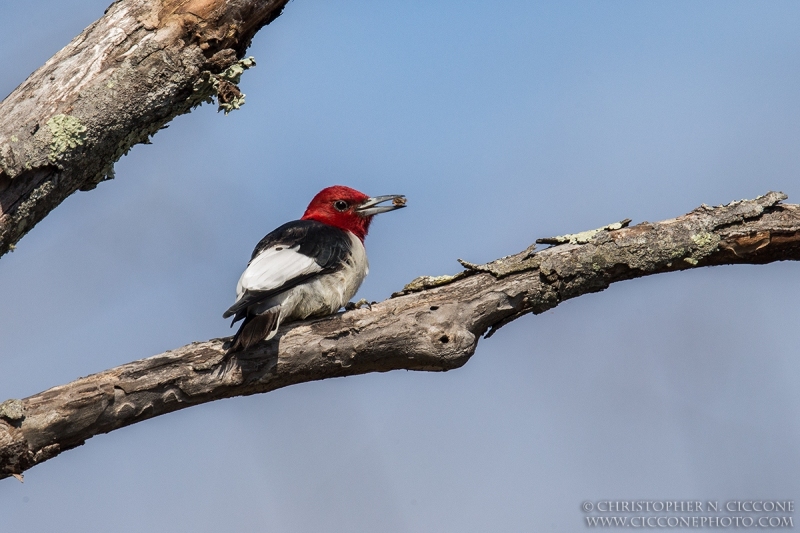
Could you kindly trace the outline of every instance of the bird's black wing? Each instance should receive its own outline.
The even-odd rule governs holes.
[[[273,246],[282,245],[290,248],[299,245],[299,253],[313,258],[324,269],[336,268],[344,262],[350,253],[351,241],[346,232],[338,228],[313,220],[297,220],[285,224],[277,228],[265,236],[256,246],[251,256],[251,261],[266,249]]]
[[[345,231],[316,221],[306,220],[299,220],[284,224],[264,237],[255,248],[247,268],[241,279],[236,303],[223,314],[224,319],[234,315],[234,323],[246,316],[247,308],[319,275],[337,270],[347,259],[351,252],[352,240]]]

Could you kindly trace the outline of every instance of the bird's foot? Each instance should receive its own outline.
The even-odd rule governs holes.
[[[348,302],[345,306],[345,311],[351,311],[356,309],[360,309],[365,306],[370,310],[372,310],[371,305],[376,302],[369,303],[367,300],[362,298],[356,302]]]

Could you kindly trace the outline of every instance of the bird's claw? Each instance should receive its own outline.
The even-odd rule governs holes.
[[[367,300],[362,298],[356,302],[348,302],[345,306],[345,311],[351,311],[356,309],[360,309],[365,306],[370,310],[372,310],[371,306],[372,304]],[[374,303],[376,302],[371,302]]]

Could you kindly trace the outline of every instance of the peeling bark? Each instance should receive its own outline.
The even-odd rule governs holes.
[[[246,68],[250,63],[240,61],[256,31],[279,16],[287,0],[117,0],[107,10],[105,14],[49,60],[0,104],[0,256],[11,250],[21,237],[75,190],[90,190],[103,180],[113,177],[113,164],[135,144],[144,143],[171,120],[217,95],[225,111],[241,106],[236,65]]]
[[[479,338],[526,314],[539,314],[570,298],[603,290],[615,282],[661,273],[722,264],[762,264],[775,261],[800,259],[800,206],[780,203],[786,195],[772,192],[764,196],[717,207],[702,206],[679,218],[624,228],[628,221],[587,232],[541,240],[561,243],[536,253],[534,247],[481,266],[463,262],[469,268],[455,276],[419,277],[383,303],[321,319],[284,325],[274,339],[231,357],[225,355],[226,338],[194,343],[162,354],[101,372],[20,400],[8,400],[0,405],[0,477],[18,476],[26,469],[82,444],[93,436],[170,412],[219,399],[266,392],[297,383],[395,369],[445,371],[463,366],[475,351]]]

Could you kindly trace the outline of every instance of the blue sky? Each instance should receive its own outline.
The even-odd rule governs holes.
[[[256,242],[273,227],[300,216],[314,192],[341,182],[372,194],[405,193],[410,208],[377,219],[366,242],[372,269],[358,296],[380,301],[416,276],[457,272],[456,257],[479,262],[520,251],[539,237],[586,230],[629,217],[636,223],[674,217],[694,208],[781,190],[800,203],[800,59],[799,4],[791,2],[431,2],[297,1],[255,38],[250,52],[259,64],[242,78],[247,105],[226,117],[208,105],[177,119],[148,146],[138,146],[116,165],[116,179],[68,199],[0,260],[0,397],[23,397],[97,371],[199,340],[231,334],[221,314],[232,302],[235,283]],[[26,473],[25,483],[0,480],[0,506],[7,531],[389,531],[568,531],[583,527],[582,501],[605,499],[798,499],[800,492],[800,362],[798,264],[720,267],[625,282],[515,322],[482,343],[464,368],[443,374],[396,372],[304,384],[262,395],[203,405],[100,436]],[[106,9],[108,0],[13,0],[0,4],[0,93],[4,96]]]

